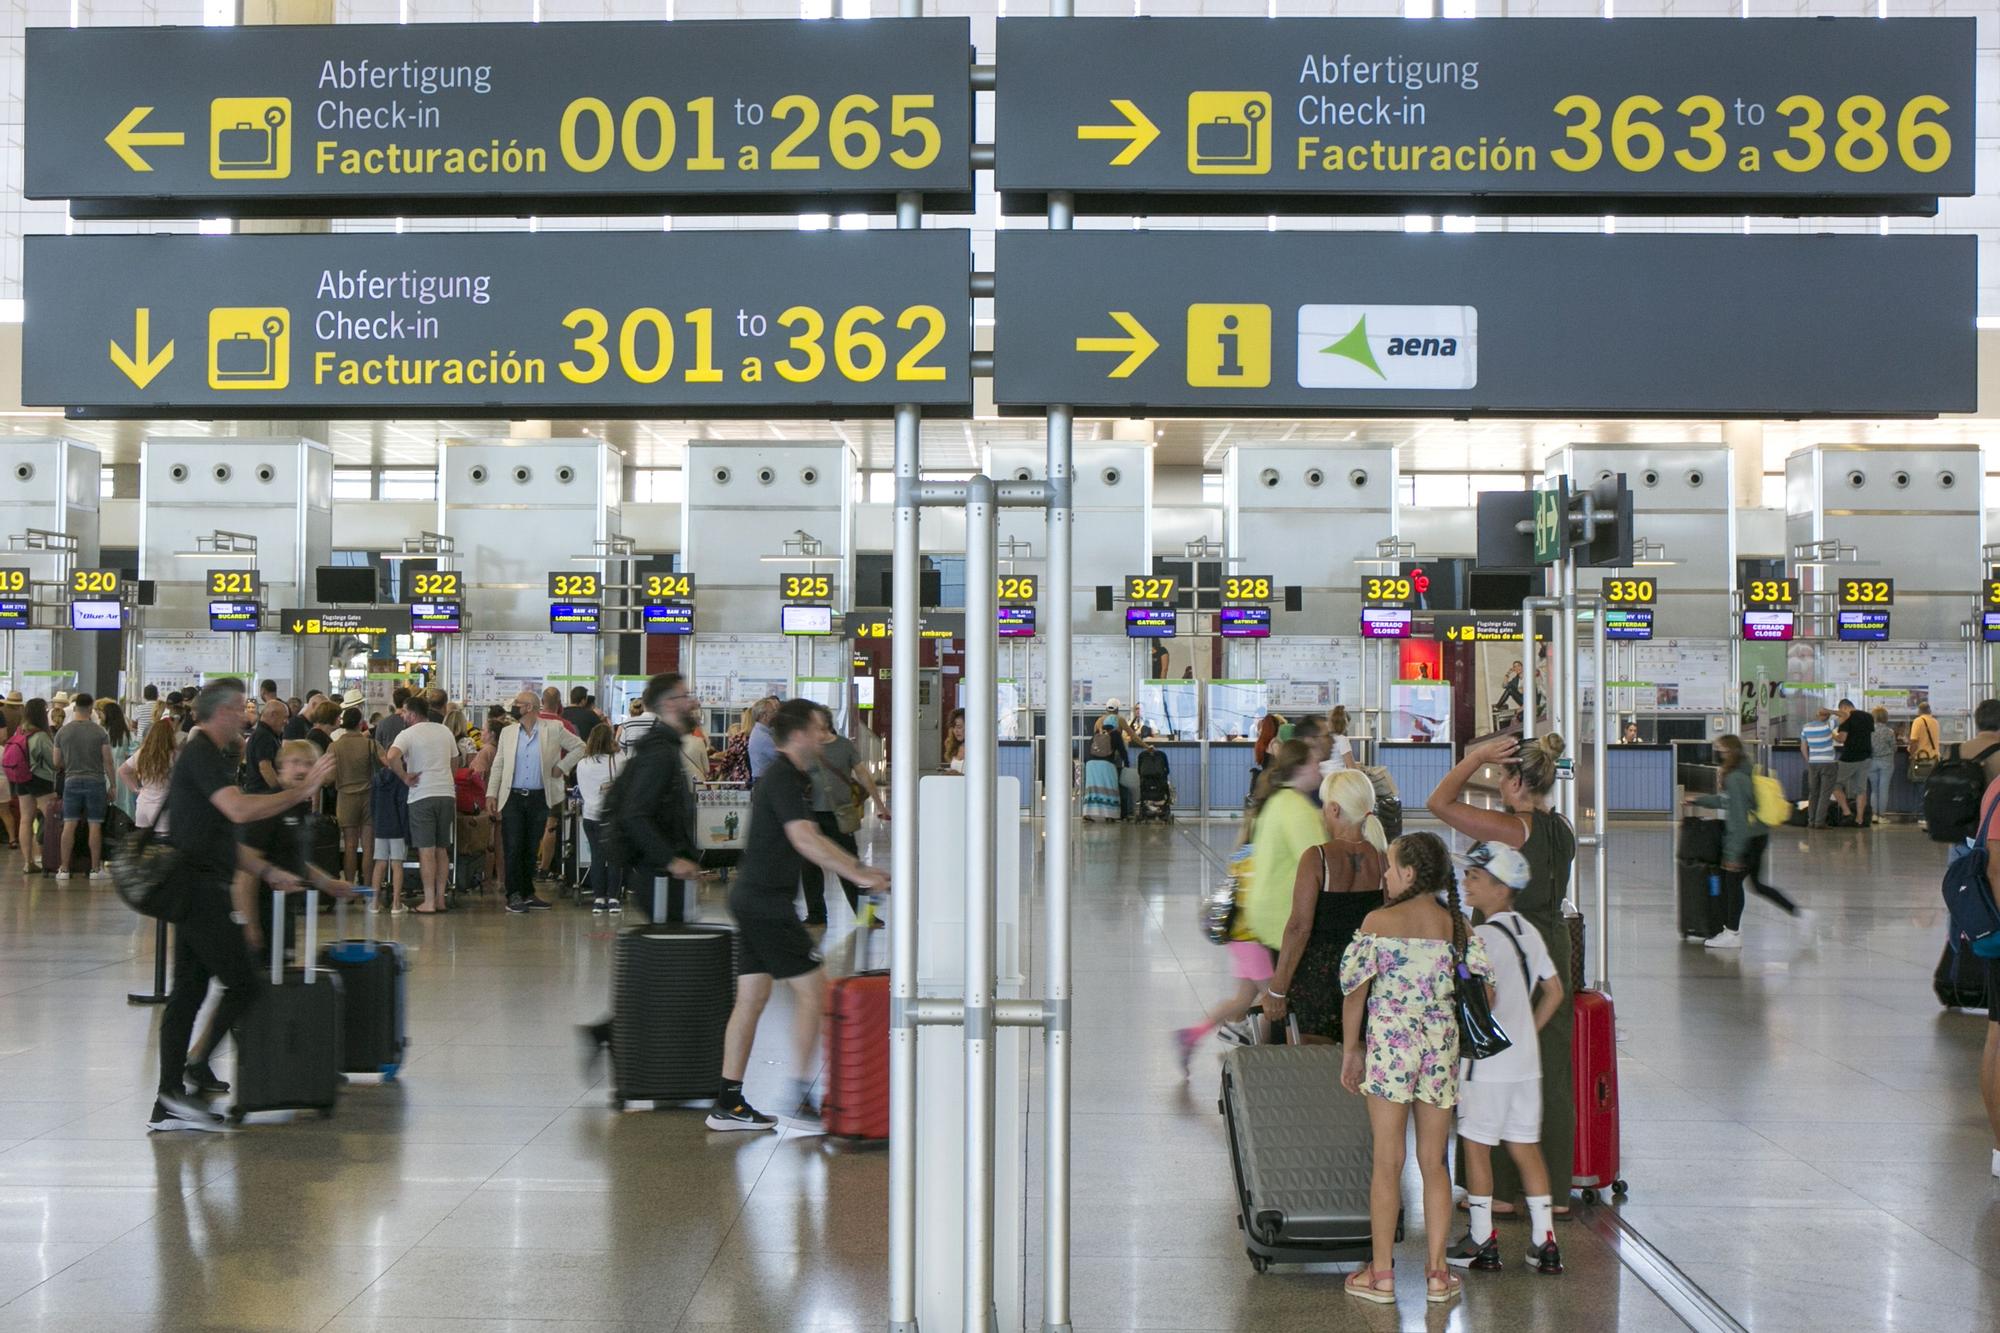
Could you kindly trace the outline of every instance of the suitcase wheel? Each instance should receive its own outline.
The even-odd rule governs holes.
[[[617,1111],[622,1111],[626,1109],[626,1101],[623,1097],[614,1094],[610,1099],[609,1105],[612,1110]]]
[[[239,1109],[233,1108],[226,1113],[227,1123],[234,1125],[240,1125],[244,1119],[244,1112]]]
[[[1254,1271],[1259,1274],[1266,1273],[1271,1266],[1271,1261],[1266,1257],[1251,1251],[1246,1251]]]
[[[331,1107],[320,1107],[317,1112],[318,1118],[323,1120],[332,1118],[335,1110]]]
[[[392,1063],[381,1066],[379,1071],[384,1082],[394,1082],[397,1078],[400,1068],[400,1064]]]
[[[1628,1185],[1626,1181],[1622,1179],[1615,1179],[1613,1183],[1612,1190],[1614,1197],[1623,1199],[1628,1193]]]

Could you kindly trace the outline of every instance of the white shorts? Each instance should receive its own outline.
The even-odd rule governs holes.
[[[374,841],[374,861],[402,861],[406,853],[406,839],[400,838],[386,839],[377,837]]]
[[[1461,1137],[1490,1147],[1504,1143],[1540,1143],[1542,1123],[1542,1083],[1539,1078],[1520,1081],[1479,1081],[1475,1079],[1461,1080],[1459,1088],[1458,1131]]]

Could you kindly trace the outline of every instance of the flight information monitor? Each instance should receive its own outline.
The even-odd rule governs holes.
[[[551,602],[549,610],[551,632],[561,634],[595,634],[599,632],[600,605],[595,603],[573,603]]]
[[[260,607],[256,602],[212,601],[208,602],[208,616],[212,633],[258,633],[261,626]]]
[[[25,629],[30,627],[31,611],[31,603],[24,599],[0,600],[0,631]]]
[[[1794,638],[1795,612],[1786,611],[1746,611],[1742,618],[1742,637],[1744,641],[1759,642],[1789,642]]]
[[[122,605],[116,600],[74,600],[69,603],[70,629],[80,631],[116,631],[122,629]]]
[[[781,608],[781,629],[784,634],[798,636],[822,636],[832,634],[832,607],[823,605],[786,605]]]
[[[1650,640],[1653,636],[1653,610],[1648,607],[1626,607],[1612,606],[1605,609],[1605,636],[1607,640]]]
[[[1218,610],[1218,633],[1225,638],[1264,638],[1269,636],[1271,624],[1271,608],[1267,605],[1224,606]]]
[[[1362,637],[1373,639],[1400,639],[1410,637],[1412,626],[1412,612],[1406,608],[1364,607],[1362,611],[1361,628]]]
[[[1126,614],[1126,635],[1130,638],[1175,638],[1176,628],[1176,614],[1171,607],[1128,606]]]
[[[412,633],[439,634],[454,634],[461,631],[461,603],[456,601],[441,601],[437,602],[414,602],[410,604],[411,628]]]
[[[1031,604],[1001,605],[997,610],[998,635],[1003,638],[1032,637],[1036,632],[1036,608]]]
[[[642,609],[642,628],[646,634],[687,635],[694,633],[694,606],[688,603],[660,603],[645,605]]]
[[[1837,638],[1844,642],[1876,642],[1888,640],[1890,624],[1890,612],[1885,609],[1846,609],[1837,611]]]

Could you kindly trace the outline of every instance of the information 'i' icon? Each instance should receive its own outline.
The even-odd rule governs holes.
[[[1186,327],[1186,379],[1191,387],[1259,388],[1268,386],[1270,379],[1271,345],[1271,307],[1259,304],[1197,304],[1189,306]]]

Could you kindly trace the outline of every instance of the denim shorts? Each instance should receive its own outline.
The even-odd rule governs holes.
[[[62,800],[64,820],[101,823],[105,820],[107,808],[107,788],[103,779],[94,777],[69,777],[64,780]]]

